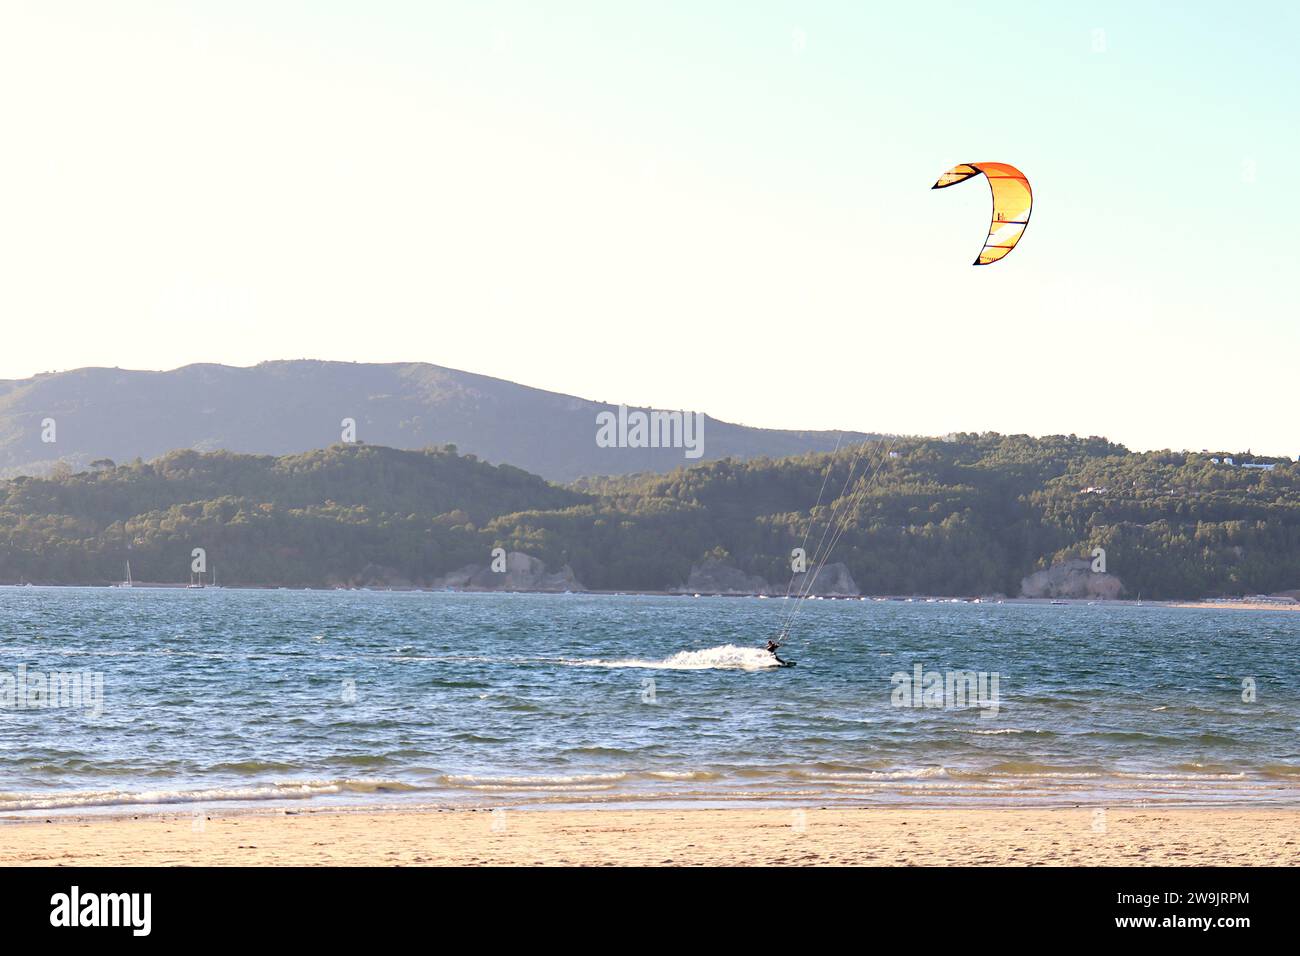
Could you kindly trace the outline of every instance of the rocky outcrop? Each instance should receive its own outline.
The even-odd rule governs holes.
[[[751,575],[717,558],[707,558],[701,563],[693,566],[686,584],[674,590],[680,593],[693,593],[735,595],[750,595],[755,594],[784,595],[788,592],[785,584],[776,587],[759,575]],[[810,594],[831,597],[856,597],[861,593],[846,565],[841,562],[824,565],[813,578]],[[795,575],[788,589],[790,595],[801,595],[807,572]]]
[[[750,575],[716,558],[707,558],[700,564],[693,566],[686,585],[675,590],[690,593],[728,594],[752,594],[769,593],[771,588],[767,581],[758,575]]]
[[[490,565],[467,565],[435,580],[431,586],[436,589],[529,591],[556,592],[586,590],[568,564],[553,572],[548,572],[545,563],[533,556],[520,552],[509,552],[505,559],[505,571],[494,571]]]
[[[1045,570],[1038,571],[1024,578],[1021,583],[1021,596],[1028,598],[1044,598],[1113,600],[1119,598],[1124,592],[1122,581],[1111,573],[1092,571],[1090,560],[1075,558],[1057,564]]]
[[[415,585],[407,578],[394,568],[369,562],[361,571],[346,582],[346,586],[357,588],[387,588],[408,589]]]
[[[790,594],[801,594],[805,585],[804,579],[809,574],[813,575],[810,594],[823,596],[844,597],[856,597],[861,593],[846,565],[842,561],[824,565],[819,572],[808,572],[796,574],[790,589]]]

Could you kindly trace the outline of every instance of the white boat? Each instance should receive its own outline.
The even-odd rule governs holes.
[[[126,579],[115,586],[122,588],[130,588],[134,587],[129,560],[126,563]]]

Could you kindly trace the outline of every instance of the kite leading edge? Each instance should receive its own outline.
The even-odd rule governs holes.
[[[1015,246],[1023,234],[1029,220],[1032,204],[1032,192],[1028,180],[1016,167],[1002,163],[972,163],[958,165],[947,171],[937,180],[932,189],[946,188],[983,173],[989,183],[993,200],[993,214],[988,236],[974,265],[986,265],[1004,258]]]

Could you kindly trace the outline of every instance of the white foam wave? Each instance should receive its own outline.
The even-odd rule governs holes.
[[[1167,772],[1116,772],[1114,776],[1124,779],[1132,779],[1175,782],[1184,781],[1233,780],[1246,780],[1246,774],[1242,772],[1215,772],[1193,773]]]
[[[678,670],[735,669],[752,671],[770,669],[780,666],[773,656],[762,648],[726,644],[710,648],[694,651],[682,651],[662,660],[632,659],[606,660],[602,659],[578,660],[566,662],[576,666]]]
[[[535,785],[524,786],[518,785],[497,785],[485,784],[465,785],[464,789],[478,792],[491,793],[503,792],[508,793],[533,792],[544,793],[582,793],[608,791],[614,787],[613,783],[605,784]]]
[[[502,787],[521,787],[605,784],[616,782],[627,778],[627,774],[621,772],[565,775],[522,775],[508,776],[444,775],[441,780],[445,785],[479,787],[489,786]]]
[[[667,780],[705,780],[717,778],[718,774],[706,771],[647,771],[646,775],[652,778]]]
[[[227,787],[145,791],[135,792],[115,790],[85,791],[68,791],[45,794],[0,792],[0,812],[147,805],[190,804],[214,802],[301,799],[340,793],[373,793],[414,790],[419,788],[393,780],[361,780],[342,779],[295,781]]]
[[[947,776],[948,772],[946,768],[938,766],[887,771],[828,771],[822,772],[814,771],[798,773],[798,776],[815,781],[836,783],[837,782],[849,782],[920,779]]]

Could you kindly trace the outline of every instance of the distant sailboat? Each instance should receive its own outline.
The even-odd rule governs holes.
[[[132,576],[129,560],[126,563],[126,579],[118,584],[117,587],[126,588],[131,588],[134,586]]]

